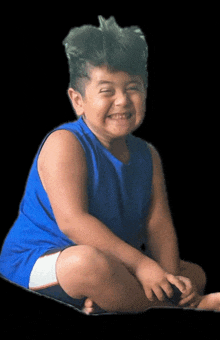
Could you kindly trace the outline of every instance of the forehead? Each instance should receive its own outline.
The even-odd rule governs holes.
[[[107,68],[107,66],[103,66],[99,67],[93,67],[89,68],[89,74],[90,80],[87,85],[97,86],[101,86],[103,84],[107,84],[109,83],[115,85],[125,85],[132,82],[143,83],[142,77],[138,75],[130,75],[129,73],[122,71],[112,71]]]

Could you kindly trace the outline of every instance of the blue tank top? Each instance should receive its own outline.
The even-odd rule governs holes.
[[[47,137],[54,131],[62,129],[69,130],[76,136],[85,152],[88,170],[88,190],[89,213],[104,223],[112,232],[129,244],[140,250],[141,245],[145,242],[145,235],[146,221],[151,200],[152,172],[152,161],[150,149],[146,141],[136,137],[131,134],[127,136],[126,142],[130,153],[130,163],[125,164],[119,160],[106,148],[101,143],[88,127],[82,118],[76,121],[63,124],[49,133],[42,142],[32,164],[19,210],[19,215],[4,241],[0,257],[0,272],[4,277],[28,289],[30,273],[37,259],[49,250],[56,248],[64,248],[75,244],[74,240],[70,240],[59,228],[53,213],[47,194],[42,185],[37,168],[37,160],[42,147]]]

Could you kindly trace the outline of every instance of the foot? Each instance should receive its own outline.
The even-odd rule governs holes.
[[[85,301],[83,310],[82,310],[84,314],[89,315],[95,313],[96,309],[96,305],[97,306],[91,299],[87,298]]]
[[[216,311],[220,311],[220,293],[213,293],[204,296],[201,301],[197,307],[197,309],[208,310]]]
[[[94,310],[93,301],[91,299],[87,298],[85,301],[83,310],[82,310],[84,314],[88,315],[94,312]]]
[[[202,297],[200,303],[195,303],[195,305],[190,306],[197,309],[204,310],[216,311],[220,312],[220,293],[211,293],[213,294],[209,294]],[[83,310],[81,311],[87,315],[89,315],[95,313],[96,309],[96,305],[97,306],[91,299],[87,298],[85,301]]]

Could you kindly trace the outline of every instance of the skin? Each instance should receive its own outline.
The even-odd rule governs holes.
[[[151,212],[146,225],[153,254],[153,260],[147,257],[118,238],[99,220],[88,214],[88,203],[86,194],[87,182],[87,171],[85,155],[79,142],[70,132],[63,130],[51,134],[45,142],[38,159],[38,169],[41,180],[50,200],[58,226],[68,237],[76,242],[78,246],[69,248],[60,253],[57,263],[57,275],[59,283],[66,293],[75,298],[88,297],[85,303],[85,313],[93,313],[96,305],[108,311],[142,311],[153,306],[166,306],[163,292],[172,297],[172,291],[170,283],[174,284],[181,290],[182,294],[180,305],[185,306],[199,307],[202,300],[201,294],[204,289],[206,281],[204,272],[200,266],[179,260],[177,240],[167,200],[163,172],[160,158],[158,152],[151,146],[154,170],[153,179],[153,199]],[[136,130],[144,120],[146,108],[145,104],[147,95],[142,78],[123,72],[110,72],[106,66],[90,68],[90,79],[84,81],[85,91],[85,96],[71,88],[67,91],[78,116],[82,116],[86,124],[104,146],[117,158],[126,164],[129,160],[129,151],[126,144],[126,136]],[[117,120],[111,115],[125,113],[131,114],[131,118]],[[208,308],[208,297],[203,304],[203,308]],[[214,299],[218,303],[219,294]],[[73,228],[79,224],[81,228]]]
[[[105,147],[112,152],[116,152],[118,149],[126,148],[126,136],[134,131],[140,126],[144,119],[145,115],[145,105],[147,93],[141,76],[132,76],[124,72],[118,72],[112,73],[108,71],[107,67],[102,67],[98,68],[91,68],[90,73],[90,77],[93,81],[87,81],[84,86],[86,87],[86,96],[83,98],[80,93],[75,91],[71,87],[68,91],[69,96],[77,113],[80,117],[82,114],[87,125]],[[133,117],[128,121],[117,121],[110,118],[109,116],[116,113],[123,113],[126,112],[131,112]]]

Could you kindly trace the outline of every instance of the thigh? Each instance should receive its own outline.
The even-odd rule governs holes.
[[[87,296],[101,308],[109,312],[134,312],[146,310],[150,305],[150,304],[145,295],[143,288],[137,280],[127,269],[122,263],[112,256],[108,255],[93,247],[87,246],[78,246],[73,248],[69,248],[62,252],[59,257],[57,263],[57,270],[58,280],[61,286],[66,293],[73,298]]]
[[[63,249],[54,249],[49,251],[37,260],[33,268],[30,276],[29,285],[29,289],[34,292],[41,295],[51,298],[58,301],[72,306],[80,312],[83,308],[86,297],[79,298],[73,298],[68,295],[62,288],[57,280],[56,267],[57,260]],[[101,310],[96,311],[98,314],[105,311]]]

